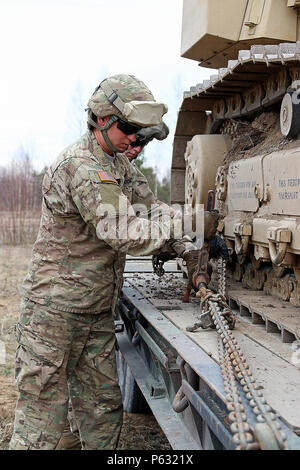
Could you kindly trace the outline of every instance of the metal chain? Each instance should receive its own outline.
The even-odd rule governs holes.
[[[250,444],[254,442],[250,427],[247,421],[247,418],[240,394],[238,390],[233,368],[230,359],[221,339],[219,337],[218,348],[221,372],[222,374],[228,411],[230,412],[228,417],[231,423],[230,429],[233,434],[233,441],[236,445],[238,449],[248,449]]]
[[[230,428],[233,434],[233,440],[237,446],[237,449],[257,449],[259,446],[250,430],[251,430],[245,411],[240,394],[237,387],[236,380],[240,382],[246,397],[255,414],[258,423],[264,423],[266,426],[265,430],[271,431],[272,437],[276,439],[275,447],[282,449],[287,449],[286,436],[282,430],[276,415],[272,412],[271,408],[267,403],[255,380],[243,354],[238,345],[237,341],[230,330],[232,327],[232,313],[224,300],[224,295],[226,288],[226,267],[225,263],[218,262],[218,271],[219,275],[218,284],[221,292],[218,294],[208,294],[202,302],[202,308],[209,310],[212,319],[220,336],[219,343],[220,364],[224,385],[231,424]],[[254,434],[256,429],[257,425],[254,429]]]
[[[226,293],[226,260],[220,257],[217,261],[218,281],[218,291],[221,295],[225,297]]]

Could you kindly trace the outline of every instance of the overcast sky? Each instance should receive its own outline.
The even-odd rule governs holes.
[[[182,0],[0,0],[1,85],[0,90],[1,129],[0,142],[0,165],[5,165],[12,159],[21,145],[31,152],[37,170],[51,163],[65,146],[77,139],[81,131],[85,132],[85,123],[84,109],[92,92],[101,80],[107,76],[118,73],[126,73],[135,75],[146,83],[157,99],[167,103],[170,112],[164,118],[170,128],[170,135],[164,143],[155,142],[148,145],[146,152],[146,161],[150,165],[159,167],[159,173],[162,177],[171,166],[172,144],[177,112],[183,91],[209,77],[212,71],[200,68],[196,61],[180,58]]]

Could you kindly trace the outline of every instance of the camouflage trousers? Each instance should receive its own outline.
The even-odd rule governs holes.
[[[122,425],[122,403],[120,390],[118,384],[115,356],[115,339],[112,313],[107,312],[96,315],[82,315],[53,311],[28,300],[24,300],[21,305],[20,319],[17,325],[17,335],[18,347],[16,355],[16,380],[19,394],[15,414],[14,432],[10,444],[10,450],[51,450],[56,448],[66,424],[69,402],[78,428],[82,449],[116,449]]]
[[[81,450],[81,443],[78,431],[71,431],[71,429],[69,421],[67,421],[66,426],[60,439],[55,449],[56,450]]]

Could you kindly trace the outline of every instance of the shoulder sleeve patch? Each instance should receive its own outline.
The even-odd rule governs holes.
[[[101,182],[106,183],[108,182],[118,184],[118,183],[114,177],[110,174],[106,172],[98,170],[97,172],[99,176]]]
[[[118,184],[117,180],[109,173],[101,170],[89,170],[90,177],[93,182],[98,183],[107,183]]]

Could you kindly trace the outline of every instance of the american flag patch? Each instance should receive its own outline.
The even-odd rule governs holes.
[[[113,183],[118,184],[118,183],[114,177],[110,174],[106,172],[98,170],[97,172],[100,180],[102,182],[109,182]]]

